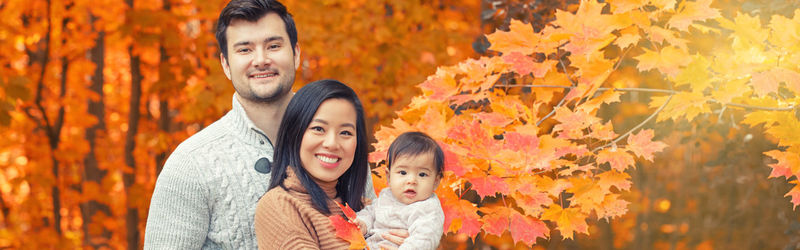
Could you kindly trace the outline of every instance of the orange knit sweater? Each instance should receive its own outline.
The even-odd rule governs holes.
[[[336,237],[334,230],[327,215],[320,212],[313,207],[310,196],[290,167],[287,171],[287,177],[284,181],[284,185],[288,190],[278,187],[271,189],[262,196],[258,202],[255,213],[255,231],[259,249],[347,249],[349,245],[346,241]],[[333,214],[343,215],[342,211],[332,200],[336,196],[335,181],[328,183],[316,181],[329,197],[328,206]],[[341,202],[341,198],[336,198],[336,202]]]

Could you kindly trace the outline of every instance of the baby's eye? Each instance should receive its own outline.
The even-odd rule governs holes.
[[[429,175],[426,173],[419,173],[420,178],[421,177],[425,177]]]
[[[406,175],[408,173],[406,171],[402,170],[398,171],[398,173],[402,175]]]

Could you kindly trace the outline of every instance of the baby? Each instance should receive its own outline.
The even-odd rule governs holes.
[[[434,139],[421,132],[407,132],[400,135],[390,146],[387,157],[387,172],[388,188],[384,188],[377,199],[357,213],[361,229],[367,241],[367,245],[372,249],[380,249],[380,245],[398,247],[398,246],[382,238],[381,234],[391,229],[408,229],[409,235],[398,249],[436,249],[443,233],[444,214],[439,200],[434,192],[443,175],[444,155],[442,150]]]

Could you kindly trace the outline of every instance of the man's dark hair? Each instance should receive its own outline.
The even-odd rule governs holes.
[[[271,171],[270,189],[280,186],[285,189],[284,180],[287,176],[287,168],[291,167],[311,197],[312,204],[317,210],[326,214],[331,214],[327,204],[327,197],[323,190],[315,183],[310,175],[303,166],[300,156],[300,149],[304,134],[321,104],[325,101],[331,99],[337,99],[346,100],[354,106],[357,115],[356,122],[356,148],[352,164],[339,178],[336,186],[337,196],[356,211],[361,210],[364,206],[361,199],[365,191],[366,181],[369,177],[369,166],[367,161],[368,147],[363,107],[355,92],[351,88],[336,80],[320,80],[308,84],[298,90],[289,103],[280,124],[273,157],[275,169]]]
[[[287,34],[288,34],[293,53],[294,53],[297,42],[297,30],[292,16],[283,4],[274,0],[231,0],[221,12],[217,22],[217,26],[215,36],[219,45],[220,50],[226,60],[228,57],[226,31],[231,21],[239,19],[251,22],[255,22],[269,13],[276,13],[283,20]]]
[[[396,161],[397,157],[404,156],[417,156],[424,153],[433,153],[434,163],[438,176],[442,178],[444,167],[444,155],[443,151],[436,141],[426,134],[421,132],[405,132],[396,138],[389,147],[387,161],[387,169],[391,169],[392,165]]]

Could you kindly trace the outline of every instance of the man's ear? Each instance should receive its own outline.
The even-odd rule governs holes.
[[[301,55],[300,44],[298,43],[296,44],[295,45],[294,52],[295,70],[297,70],[301,64],[300,55]]]
[[[229,65],[223,53],[221,53],[219,54],[221,65],[226,76],[229,80],[231,80],[231,76],[230,69]]]

